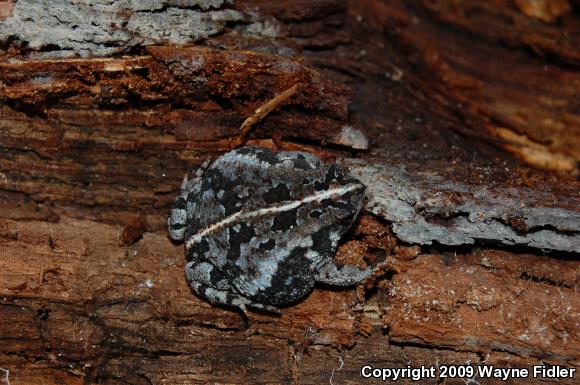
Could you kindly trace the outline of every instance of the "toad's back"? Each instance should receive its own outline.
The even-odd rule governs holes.
[[[248,212],[291,201],[298,201],[326,189],[341,170],[335,166],[330,167],[311,154],[294,152],[285,152],[273,153],[270,149],[245,147],[227,153],[212,163],[198,182],[198,186],[193,187],[187,196],[188,226],[185,237],[193,236],[201,230],[217,223],[241,211]]]

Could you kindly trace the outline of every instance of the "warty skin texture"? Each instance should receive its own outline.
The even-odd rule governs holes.
[[[358,180],[346,177],[339,165],[324,163],[313,154],[298,152],[273,152],[269,149],[254,147],[243,147],[224,154],[213,162],[194,179],[185,181],[168,220],[170,237],[176,241],[185,241],[187,258],[191,261],[185,267],[187,280],[195,293],[214,304],[277,312],[276,306],[291,304],[306,296],[317,282],[338,286],[347,286],[357,284],[371,274],[372,270],[336,263],[333,258],[339,241],[355,220],[362,207],[365,188]]]

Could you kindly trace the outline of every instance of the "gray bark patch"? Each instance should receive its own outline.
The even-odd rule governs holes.
[[[505,245],[521,245],[541,249],[580,252],[580,213],[567,208],[547,207],[535,202],[541,202],[541,191],[497,187],[491,188],[481,185],[468,186],[460,182],[446,180],[432,172],[411,175],[401,165],[370,164],[350,159],[342,163],[351,169],[350,173],[367,186],[367,199],[366,210],[392,222],[394,231],[399,238],[405,242],[421,244],[430,244],[436,242],[446,245],[469,245],[478,240],[498,242]]]
[[[157,0],[136,1],[132,0],[81,0],[77,1],[57,0],[19,0],[15,5],[11,16],[0,23],[0,41],[4,41],[11,37],[28,44],[31,49],[37,50],[51,46],[60,56],[79,55],[83,57],[108,55],[138,45],[167,44],[183,44],[195,42],[221,32],[228,22],[244,21],[247,17],[237,10],[222,8],[232,1],[210,0],[201,1]]]

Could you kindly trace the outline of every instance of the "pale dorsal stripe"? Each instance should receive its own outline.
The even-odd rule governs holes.
[[[196,243],[212,232],[236,222],[261,216],[267,214],[273,214],[294,209],[303,204],[314,202],[342,195],[355,190],[359,189],[363,186],[359,184],[350,184],[345,186],[329,189],[306,197],[300,200],[293,201],[278,205],[273,205],[255,210],[246,212],[242,211],[237,212],[224,219],[201,230],[189,238],[186,243],[186,248],[188,249]]]

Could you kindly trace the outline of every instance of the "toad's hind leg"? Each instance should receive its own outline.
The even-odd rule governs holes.
[[[351,286],[359,283],[372,274],[373,268],[362,269],[352,265],[344,265],[337,262],[333,258],[329,258],[324,260],[323,264],[317,268],[315,279],[318,282],[338,286]]]
[[[195,293],[206,300],[215,305],[223,305],[237,307],[245,312],[246,308],[273,313],[280,314],[280,311],[275,307],[255,302],[235,292],[233,288],[218,269],[208,262],[204,262],[192,261],[187,264],[185,268],[187,280]]]

